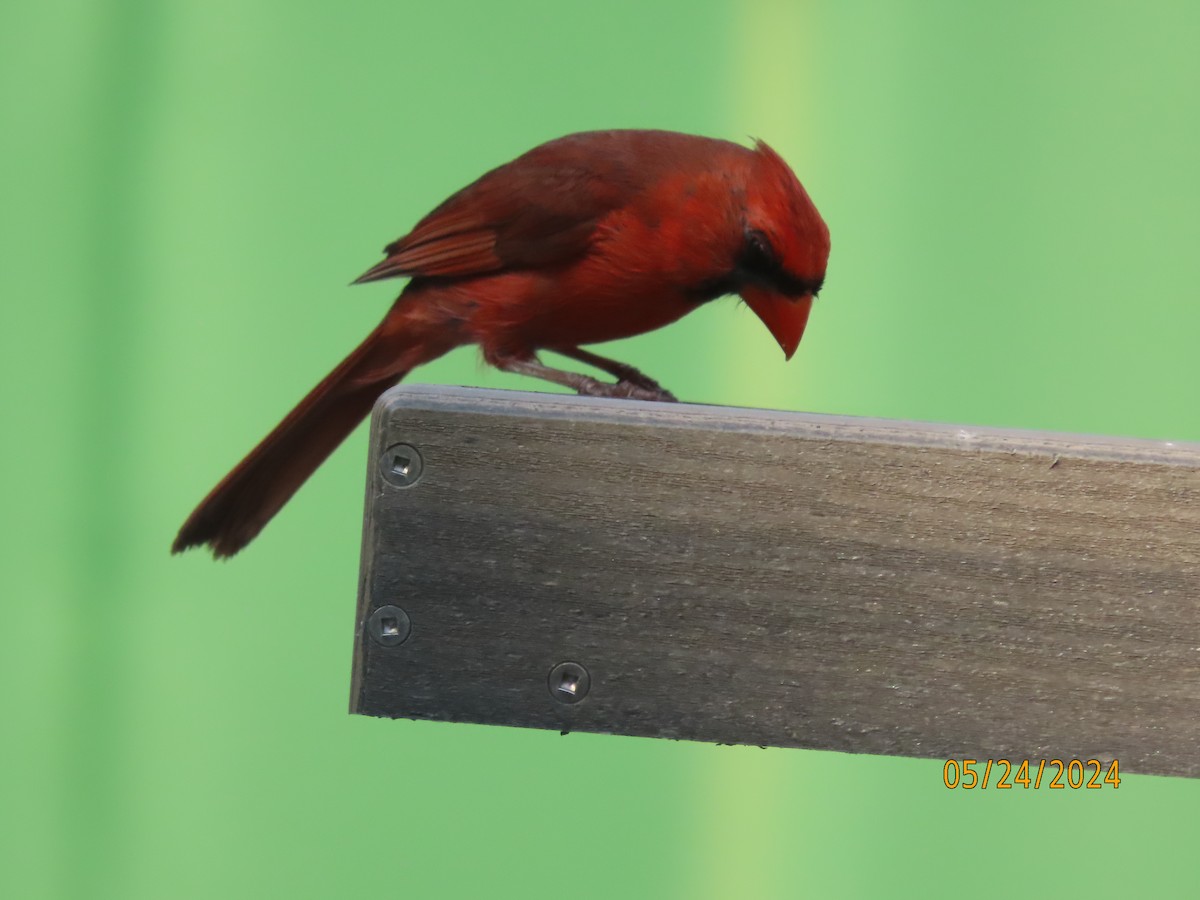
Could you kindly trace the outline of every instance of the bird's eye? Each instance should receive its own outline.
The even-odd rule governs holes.
[[[761,231],[754,229],[747,229],[745,236],[745,244],[742,267],[748,271],[757,274],[767,274],[776,271],[780,265],[774,249],[766,235]]]
[[[756,229],[746,228],[744,243],[737,265],[737,276],[742,279],[768,287],[787,297],[796,298],[815,296],[822,286],[823,276],[813,277],[800,276],[785,268],[775,248],[765,233]]]

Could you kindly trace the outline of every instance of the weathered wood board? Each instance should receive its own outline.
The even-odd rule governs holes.
[[[351,708],[363,714],[925,757],[1119,759],[1122,771],[1200,776],[1200,446],[686,405],[623,402],[570,396],[415,386],[394,389],[381,398],[373,419]]]

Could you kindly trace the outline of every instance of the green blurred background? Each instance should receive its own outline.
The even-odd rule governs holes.
[[[0,895],[7,897],[659,897],[1189,895],[1196,889],[1198,782],[1129,776],[1117,792],[947,792],[936,762],[363,719],[346,715],[365,452],[359,431],[246,553],[229,564],[166,554],[172,534],[194,503],[383,314],[396,286],[346,287],[389,242],[452,190],[540,141],[579,129],[638,125],[769,141],[792,163],[830,223],[834,246],[829,279],[798,357],[787,365],[755,317],[728,301],[613,350],[691,401],[1200,441],[1198,106],[1200,7],[1190,2],[854,3],[751,0],[284,3],[280,0],[49,0],[0,10],[0,240],[4,540],[0,542]],[[464,349],[419,372],[418,381],[546,389],[484,368]]]

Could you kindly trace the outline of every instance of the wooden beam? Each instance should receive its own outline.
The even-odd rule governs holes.
[[[394,389],[380,399],[373,421],[351,710],[363,714],[938,758],[1118,759],[1123,771],[1197,776],[1200,764],[1200,446],[738,409],[417,386]]]

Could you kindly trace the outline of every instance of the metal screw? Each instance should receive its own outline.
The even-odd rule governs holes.
[[[582,665],[572,662],[564,662],[555,666],[550,672],[548,678],[548,687],[551,694],[557,701],[566,704],[578,703],[588,694],[590,687],[590,674]]]
[[[423,471],[423,461],[418,449],[404,442],[388,446],[380,458],[379,465],[383,478],[391,484],[398,487],[410,487],[420,479]]]
[[[368,635],[378,644],[385,647],[393,647],[404,643],[411,634],[411,621],[407,613],[402,609],[393,605],[386,605],[376,609],[367,620],[366,627]]]

